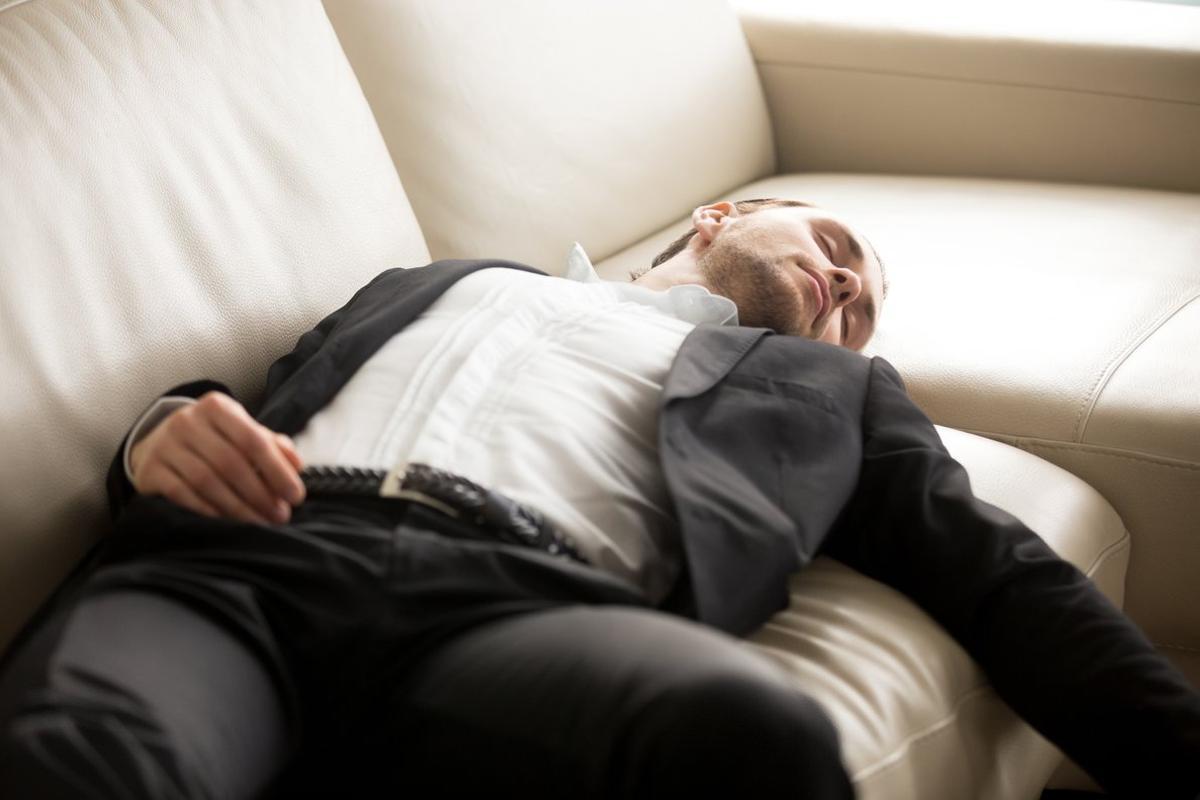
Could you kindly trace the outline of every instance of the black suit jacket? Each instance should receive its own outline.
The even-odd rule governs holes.
[[[686,572],[666,607],[738,636],[750,632],[787,604],[787,577],[807,564],[833,533],[859,487],[866,432],[872,423],[868,397],[900,405],[926,445],[941,448],[930,423],[911,405],[894,370],[881,359],[870,359],[834,346],[753,328],[700,325],[686,338],[667,378],[660,413],[659,442],[662,467],[679,522]],[[505,260],[442,261],[421,269],[395,269],[384,272],[299,339],[294,349],[271,365],[258,421],[289,436],[300,431],[382,344],[416,318],[453,283],[476,270],[488,268],[534,269]],[[110,474],[110,495],[117,510],[132,494],[117,458]],[[195,395],[221,385],[200,381],[170,391]]]

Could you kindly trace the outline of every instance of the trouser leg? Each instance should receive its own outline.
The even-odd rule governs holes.
[[[38,787],[0,793],[0,797],[79,797],[81,784],[95,797],[257,797],[308,738],[325,733],[320,725],[309,725],[310,708],[335,708],[355,680],[366,632],[386,606],[379,588],[393,549],[388,519],[311,501],[294,510],[292,525],[266,527],[198,516],[160,498],[138,498],[128,507],[86,571],[64,588],[41,622],[2,669],[0,691],[0,787]]]
[[[1200,784],[1200,696],[1156,650],[1136,626],[1076,568],[1057,557],[1043,541],[1016,518],[973,497],[965,470],[947,454],[933,428],[898,386],[878,382],[872,386],[859,491],[825,550],[849,565],[906,593],[951,633],[979,663],[1002,698],[1113,793],[1136,797],[1196,797]]]
[[[729,636],[658,612],[630,608],[573,606],[510,617],[476,627],[444,644],[407,671],[395,685],[380,735],[368,750],[394,789],[426,796],[487,792],[487,796],[657,798],[672,796],[850,798],[854,794],[840,759],[836,731],[821,709],[762,660]]]
[[[12,659],[0,680],[0,796],[8,798],[250,798],[258,795],[284,763],[289,748],[284,706],[273,679],[253,651],[212,619],[166,596],[122,589],[85,595],[51,616]]]

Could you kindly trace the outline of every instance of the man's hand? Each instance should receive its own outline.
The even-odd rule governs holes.
[[[287,522],[293,507],[304,499],[305,490],[298,473],[304,464],[290,439],[257,423],[239,402],[220,392],[208,392],[193,404],[174,411],[130,450],[131,479],[139,494],[162,495],[181,506],[204,515],[265,524]]]

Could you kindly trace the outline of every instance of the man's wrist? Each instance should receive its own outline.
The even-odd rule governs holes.
[[[126,439],[123,455],[123,466],[126,479],[132,484],[134,472],[131,461],[131,454],[134,447],[141,441],[160,423],[168,416],[175,411],[196,402],[194,398],[183,396],[166,396],[158,399],[141,414],[131,429]]]

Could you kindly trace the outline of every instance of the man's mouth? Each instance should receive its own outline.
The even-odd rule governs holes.
[[[801,268],[807,278],[810,285],[810,294],[816,306],[810,327],[815,332],[819,325],[824,319],[831,306],[831,299],[827,285],[810,270]]]

